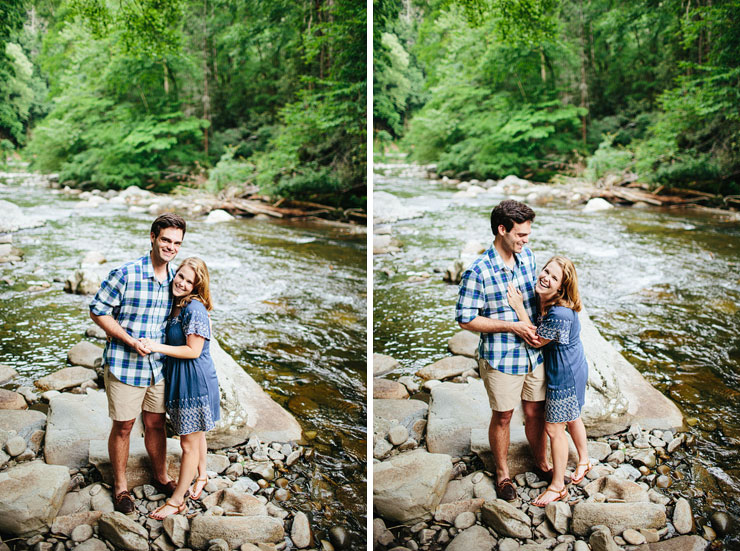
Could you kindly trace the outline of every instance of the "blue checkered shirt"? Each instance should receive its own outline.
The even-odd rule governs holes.
[[[147,255],[111,271],[102,284],[89,306],[92,313],[99,316],[110,315],[120,324],[127,333],[136,339],[144,337],[159,342],[165,342],[165,325],[172,306],[170,284],[175,274],[174,268],[168,266],[168,278],[162,284],[156,279],[150,257]],[[122,382],[129,385],[140,387],[148,386],[162,380],[163,356],[157,352],[141,357],[135,350],[117,339],[109,339],[103,354],[104,360],[112,374]]]
[[[533,252],[525,246],[521,253],[514,254],[515,260],[513,270],[506,266],[493,244],[463,273],[456,308],[456,321],[460,323],[468,323],[478,316],[513,322],[519,321],[514,309],[510,307],[507,297],[507,289],[509,282],[514,281],[516,287],[522,292],[524,306],[533,321],[536,310],[535,284],[536,280],[536,265]],[[519,337],[513,333],[480,333],[479,358],[486,359],[492,368],[507,374],[527,374],[532,366],[536,367],[543,362],[542,354],[538,349],[530,347]]]

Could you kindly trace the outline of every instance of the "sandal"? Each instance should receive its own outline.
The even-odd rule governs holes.
[[[577,478],[574,475],[571,480],[573,484],[579,484],[592,469],[594,467],[589,459],[586,463],[578,463],[576,468],[576,472],[580,466],[587,466],[581,477]]]
[[[200,477],[196,478],[196,481],[192,487],[193,491],[200,481],[205,482],[196,495],[195,491],[191,492],[191,496],[190,497],[195,500],[198,500],[201,496],[204,488],[207,483],[208,479],[207,475],[206,477]]]
[[[561,491],[554,490],[548,485],[547,489],[534,500],[532,501],[532,505],[543,508],[546,507],[547,504],[563,500],[568,496],[568,489],[566,485]],[[558,497],[544,504],[535,503],[535,501],[545,496],[548,492],[556,494]]]
[[[162,520],[165,518],[174,514],[179,514],[183,513],[187,509],[187,505],[185,501],[181,504],[179,506],[174,504],[167,500],[164,505],[161,506],[149,514],[148,517],[157,520]],[[167,506],[174,508],[176,512],[162,516],[157,514],[160,512]]]

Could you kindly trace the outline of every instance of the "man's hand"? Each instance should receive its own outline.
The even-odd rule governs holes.
[[[146,356],[152,352],[152,350],[146,346],[140,341],[135,341],[133,345],[133,346],[140,356]]]
[[[531,346],[536,346],[540,345],[539,338],[536,333],[536,326],[526,322],[521,321],[513,323],[513,332]]]

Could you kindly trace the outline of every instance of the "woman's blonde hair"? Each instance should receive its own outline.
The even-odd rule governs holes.
[[[566,307],[578,312],[582,309],[582,304],[578,287],[578,280],[576,270],[572,261],[565,257],[556,255],[549,259],[545,267],[552,262],[556,263],[561,267],[563,274],[561,285],[555,298],[554,305]]]
[[[191,293],[185,296],[176,298],[176,306],[181,308],[187,305],[194,299],[198,299],[205,306],[208,311],[212,310],[213,306],[210,293],[209,274],[207,267],[204,261],[197,257],[188,257],[181,262],[176,271],[178,271],[185,266],[190,267],[195,273],[195,280]]]

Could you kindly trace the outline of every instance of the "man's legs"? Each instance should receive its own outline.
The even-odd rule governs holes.
[[[130,434],[134,424],[135,419],[127,421],[117,421],[113,420],[113,425],[110,432],[108,442],[108,449],[114,476],[114,497],[124,491],[127,491],[126,466],[129,454]]]
[[[488,433],[490,446],[493,456],[496,469],[496,482],[499,483],[506,478],[510,478],[507,461],[508,452],[510,440],[510,422],[513,414],[513,410],[501,412],[497,411],[493,411]]]
[[[159,482],[165,484],[170,480],[167,473],[166,462],[167,455],[166,446],[165,417],[165,413],[155,413],[147,411],[142,411],[142,418],[145,429],[145,446],[151,461],[154,477]]]
[[[545,430],[545,421],[544,417],[545,405],[545,401],[532,401],[522,400],[522,408],[525,419],[525,434],[531,448],[536,465],[542,470],[546,472],[550,470],[550,466],[547,459],[546,448],[547,436]]]

